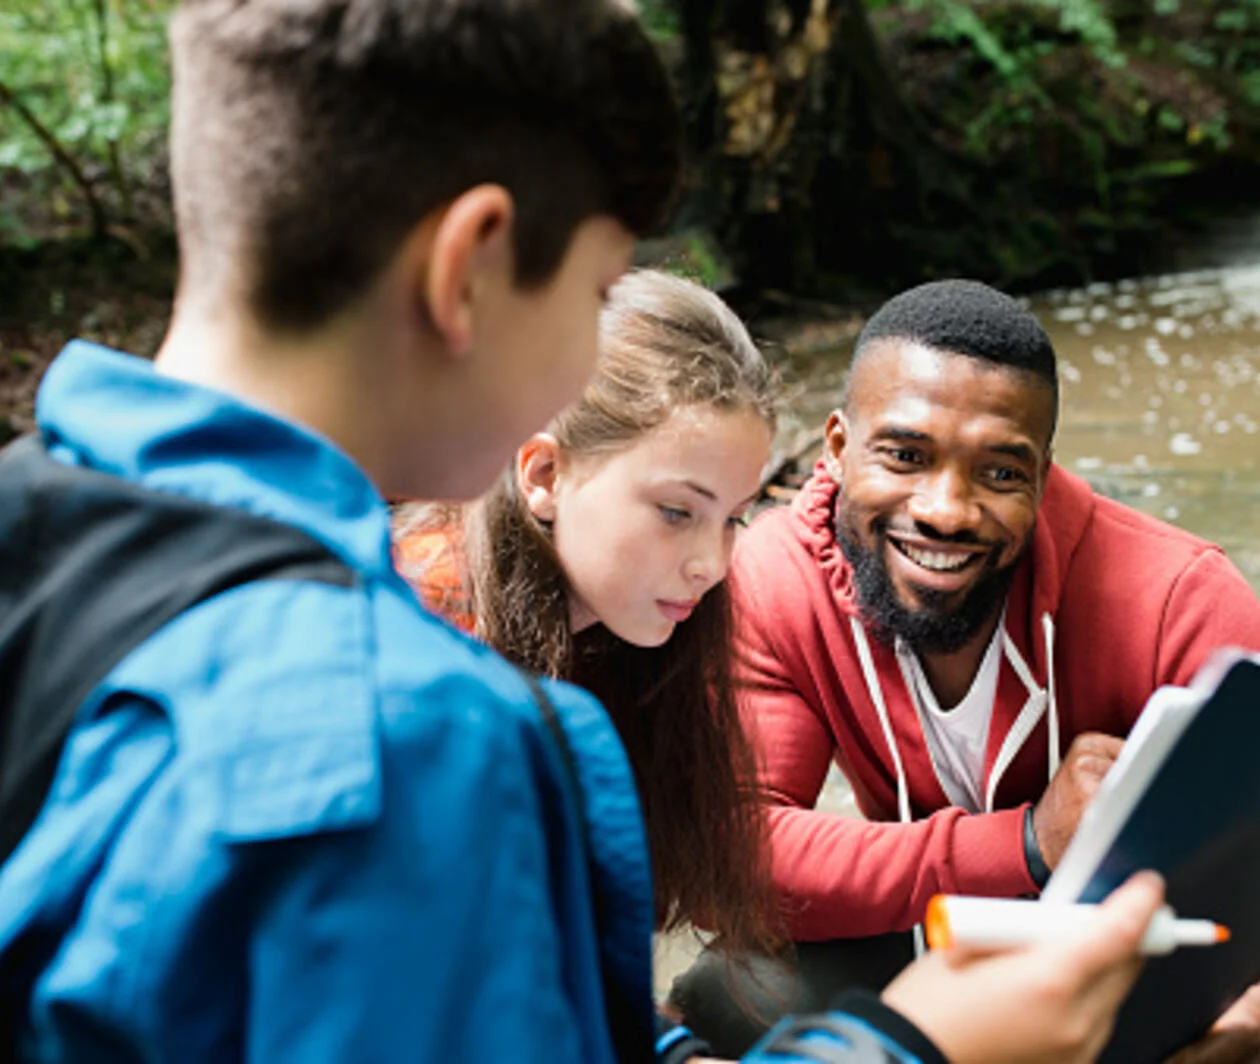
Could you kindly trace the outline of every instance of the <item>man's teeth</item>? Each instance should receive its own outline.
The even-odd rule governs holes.
[[[971,560],[972,555],[968,553],[961,553],[926,550],[902,543],[898,545],[901,551],[922,567],[933,571],[944,572],[956,571],[964,567]]]

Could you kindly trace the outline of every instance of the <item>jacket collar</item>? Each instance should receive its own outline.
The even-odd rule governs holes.
[[[83,341],[72,341],[51,365],[36,396],[36,421],[50,449],[59,459],[219,505],[233,506],[298,527],[322,541],[359,571],[371,575],[391,572],[388,510],[379,493],[355,463],[330,441],[311,430],[254,407],[233,396],[159,374],[150,362]]]

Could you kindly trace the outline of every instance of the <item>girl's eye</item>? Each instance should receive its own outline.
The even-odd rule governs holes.
[[[742,527],[747,527],[750,519],[748,513],[740,513],[742,514],[733,515],[727,519],[727,525],[729,528]]]
[[[690,513],[686,510],[681,508],[662,505],[657,507],[662,517],[667,524],[676,525],[681,523],[690,517]]]

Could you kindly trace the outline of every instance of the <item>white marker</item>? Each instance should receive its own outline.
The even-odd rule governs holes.
[[[928,945],[935,950],[957,946],[985,949],[1012,948],[1040,941],[1054,940],[1097,919],[1097,906],[1089,904],[1058,904],[1027,900],[947,895],[936,895],[929,902],[925,923]],[[1210,920],[1178,919],[1171,907],[1163,906],[1153,917],[1140,945],[1140,952],[1149,955],[1166,954],[1181,946],[1208,946],[1229,941],[1230,930]]]

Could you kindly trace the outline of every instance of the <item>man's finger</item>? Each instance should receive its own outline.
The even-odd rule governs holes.
[[[1113,761],[1118,757],[1124,745],[1124,740],[1098,732],[1086,732],[1076,737],[1069,749],[1069,757],[1073,756],[1082,757],[1088,755],[1093,755]]]
[[[1075,774],[1080,785],[1091,784],[1096,787],[1102,780],[1113,765],[1113,761],[1091,755],[1078,761],[1075,766]]]
[[[1216,1022],[1213,1030],[1240,1029],[1260,1029],[1260,983],[1248,989]]]
[[[1171,1059],[1165,1064],[1254,1064],[1260,1057],[1260,1031],[1239,1027],[1213,1033],[1206,1038],[1184,1049]]]

